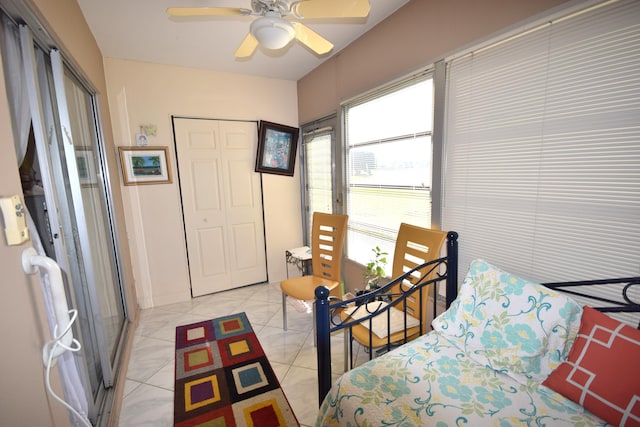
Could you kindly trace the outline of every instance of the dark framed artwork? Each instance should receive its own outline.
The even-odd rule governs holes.
[[[284,175],[293,176],[295,163],[296,152],[299,134],[299,129],[297,128],[260,120],[259,127],[258,149],[257,153],[255,171],[260,172]]]

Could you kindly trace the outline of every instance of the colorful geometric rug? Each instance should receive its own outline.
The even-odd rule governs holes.
[[[295,426],[299,425],[245,313],[241,313],[176,328],[174,423],[176,427],[254,426],[258,427]]]

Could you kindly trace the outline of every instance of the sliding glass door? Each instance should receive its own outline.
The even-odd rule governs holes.
[[[303,202],[305,241],[309,245],[311,238],[311,220],[313,212],[336,213],[340,202],[340,197],[335,189],[339,188],[338,181],[340,175],[337,170],[336,155],[340,151],[335,148],[336,141],[335,130],[335,115],[302,126],[301,156],[302,162],[302,180],[304,198]]]
[[[44,251],[60,265],[65,283],[70,308],[78,309],[78,319],[74,327],[74,333],[83,347],[76,359],[80,384],[70,386],[76,393],[83,388],[88,402],[88,416],[95,425],[103,425],[110,410],[104,404],[110,402],[111,388],[118,365],[120,349],[125,337],[127,316],[120,272],[108,179],[95,96],[88,85],[67,65],[57,50],[45,50],[33,40],[29,27],[21,26],[19,33],[23,76],[28,88],[30,128],[25,157],[20,168],[25,201],[36,226]]]

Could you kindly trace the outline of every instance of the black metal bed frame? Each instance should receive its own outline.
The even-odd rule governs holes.
[[[332,386],[331,362],[331,347],[330,338],[332,333],[344,329],[348,337],[348,345],[351,346],[351,327],[368,321],[370,331],[372,318],[387,312],[387,328],[390,322],[389,311],[392,305],[405,312],[405,326],[407,321],[407,314],[403,307],[407,298],[417,298],[422,306],[423,299],[429,297],[424,290],[433,284],[433,316],[436,317],[440,283],[446,284],[445,306],[447,310],[457,296],[458,286],[458,233],[451,231],[447,233],[446,256],[423,264],[396,278],[383,287],[348,300],[332,302],[327,287],[318,287],[315,291],[315,316],[317,351],[319,405]],[[640,312],[640,302],[634,302],[629,295],[630,287],[640,286],[640,277],[565,282],[543,283],[546,287],[606,304],[593,307],[599,311],[612,313],[631,312]],[[622,291],[622,302],[579,292],[574,289],[583,286],[604,286],[614,284],[624,284]],[[423,270],[422,279],[412,284],[412,288],[401,294],[390,294],[390,289],[395,285],[409,279],[416,270]],[[361,315],[356,319],[349,317],[343,320],[340,313],[347,308],[356,306]],[[380,300],[393,300],[387,305],[376,305],[375,310],[365,303]],[[426,313],[420,313],[420,335],[428,332],[422,330]],[[387,336],[387,343],[384,349],[388,351],[394,345]],[[370,359],[374,350],[369,346]],[[344,353],[351,354],[346,348]],[[407,340],[405,327],[405,340]]]
[[[640,312],[640,302],[634,302],[629,295],[629,290],[634,286],[640,286],[640,277],[629,277],[625,278],[604,279],[596,280],[564,282],[543,283],[544,286],[568,294],[607,304],[592,307],[602,312],[614,313],[633,312]],[[581,293],[569,288],[573,288],[587,286],[591,287],[596,286],[609,286],[615,284],[624,284],[621,293],[622,301],[618,301],[596,295]],[[640,330],[640,320],[637,327]]]
[[[417,298],[421,307],[427,297],[426,292],[433,283],[433,305],[435,314],[437,305],[439,284],[445,283],[446,287],[445,304],[447,309],[457,296],[458,248],[458,236],[456,232],[451,231],[447,233],[446,256],[420,265],[396,278],[384,286],[371,292],[347,300],[331,303],[328,289],[324,287],[316,287],[315,315],[319,392],[320,404],[331,387],[331,357],[330,334],[341,329],[350,328],[344,333],[349,333],[349,345],[351,345],[351,327],[364,322],[368,320],[370,329],[373,317],[387,313],[387,328],[390,321],[389,313],[390,307],[396,307],[405,313],[404,321],[406,326],[407,314],[404,309],[407,298]],[[358,319],[348,318],[342,321],[339,313],[345,309],[356,305],[358,311],[364,312]],[[404,293],[390,294],[391,287],[406,280],[412,281],[412,287]],[[370,301],[390,299],[394,299],[387,305],[377,305],[376,309],[371,310],[365,303]],[[420,334],[427,333],[423,329],[425,314],[423,310],[419,315],[420,327]],[[421,279],[417,281],[412,280],[413,273],[417,270],[422,271]],[[390,350],[393,344],[388,335],[386,349]],[[406,327],[404,341],[407,340]],[[370,346],[370,356],[373,350]]]

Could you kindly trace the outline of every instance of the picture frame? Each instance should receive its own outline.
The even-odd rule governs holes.
[[[172,182],[171,172],[168,166],[169,152],[168,147],[152,146],[140,147],[122,146],[118,148],[124,185],[164,184]]]
[[[299,129],[297,128],[267,121],[259,121],[258,143],[255,170],[257,172],[276,174],[289,176],[293,176],[299,133]]]
[[[75,148],[76,166],[81,187],[91,187],[97,184],[97,177],[93,154],[93,150],[86,148]]]

